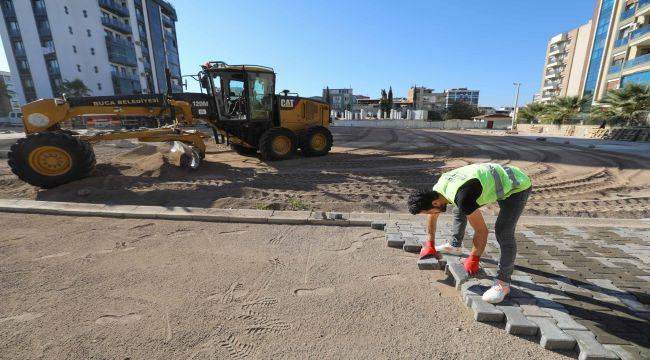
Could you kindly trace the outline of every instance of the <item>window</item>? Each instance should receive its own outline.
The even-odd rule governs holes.
[[[97,85],[98,90],[102,91],[100,90],[102,90],[102,85],[103,84],[99,83]]]
[[[100,72],[99,71],[97,66],[94,66],[94,72],[96,73]]]
[[[73,30],[71,26],[68,27],[69,34],[73,34]]]
[[[87,36],[90,37],[92,36],[91,31],[90,29],[87,29]]]
[[[73,48],[73,52],[75,53],[79,52],[77,50],[77,47],[74,45],[71,47]]]
[[[81,69],[81,65],[77,64],[76,66],[77,66],[78,73],[79,72],[83,71]]]
[[[93,48],[89,49],[91,50],[91,55],[95,55],[95,49]]]
[[[83,14],[84,18],[87,18],[88,17],[87,12],[87,10],[83,10]]]
[[[64,6],[64,10],[65,14],[69,14],[69,10],[67,6]]]
[[[251,113],[251,119],[269,119],[272,111],[272,101],[274,89],[274,78],[272,74],[256,73],[252,73],[248,75],[250,84],[252,84],[249,90],[250,105]]]

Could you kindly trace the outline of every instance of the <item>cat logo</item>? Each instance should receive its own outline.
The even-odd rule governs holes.
[[[281,99],[280,102],[280,106],[283,108],[293,108],[294,106],[294,99]]]

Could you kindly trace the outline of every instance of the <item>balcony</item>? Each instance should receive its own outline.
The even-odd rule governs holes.
[[[174,23],[172,19],[165,15],[163,15],[162,18],[162,22],[164,26],[171,28],[173,28]]]
[[[112,72],[112,79],[116,96],[117,95],[124,95],[141,94],[141,89],[140,80],[137,75],[127,74],[121,74],[116,72]]]
[[[19,29],[17,28],[10,28],[8,32],[10,37],[21,37],[21,33]]]
[[[136,17],[137,21],[144,23],[144,16],[142,12],[136,10]]]
[[[650,33],[650,25],[645,25],[632,32],[630,38],[633,40],[640,38],[644,36],[649,33]]]
[[[16,14],[15,9],[13,6],[14,5],[9,4],[8,6],[4,5],[2,7],[2,11],[5,17],[8,18],[16,18]]]
[[[556,67],[564,65],[562,60],[551,60],[547,65],[547,67]]]
[[[636,7],[632,7],[632,8],[623,11],[621,15],[620,20],[623,21],[631,18],[634,17],[636,11]]]
[[[642,15],[648,11],[650,11],[650,0],[640,0],[637,7],[637,13],[638,15]]]
[[[612,65],[609,69],[608,74],[612,74],[619,73],[622,71],[622,64],[618,64],[616,65]]]
[[[137,60],[135,50],[135,48],[133,44],[123,39],[118,39],[113,37],[105,36],[108,53],[109,61],[120,64],[128,66],[137,66]]]
[[[130,13],[129,12],[128,8],[121,5],[112,0],[99,0],[99,6],[107,10],[116,14],[124,17],[128,17]]]
[[[47,16],[47,10],[45,6],[37,6],[33,8],[34,14],[34,15],[38,17],[41,16],[39,17]]]
[[[130,25],[123,22],[122,21],[107,17],[102,17],[102,24],[107,27],[122,33],[131,34],[132,30]]]
[[[30,70],[29,67],[20,67],[19,65],[18,70],[19,74],[24,75],[28,75],[30,74]]]
[[[24,48],[19,48],[21,49],[14,49],[14,53],[15,57],[26,57],[26,53]]]
[[[616,40],[614,48],[619,48],[624,46],[628,44],[629,40],[629,37],[626,36],[626,37]]]
[[[38,32],[39,36],[41,39],[46,38],[51,38],[52,36],[51,30],[49,26],[45,27],[45,26],[38,28]]]
[[[627,69],[635,67],[642,65],[650,65],[650,54],[646,54],[627,61],[624,66],[624,69]]]
[[[61,74],[60,69],[61,68],[55,67],[47,67],[47,71],[50,76],[56,76]]]
[[[44,56],[50,55],[55,53],[55,49],[54,46],[48,46],[46,47],[42,47],[42,51]]]

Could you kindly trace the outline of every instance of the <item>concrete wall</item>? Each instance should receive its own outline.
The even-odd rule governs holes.
[[[332,122],[332,126],[353,127],[365,127],[388,128],[417,129],[425,129],[429,128],[434,129],[485,129],[487,126],[487,122],[478,122],[470,120],[457,120],[435,121],[407,120],[399,119],[385,119],[381,120],[336,120]],[[510,122],[497,122],[494,123],[494,129],[499,129],[503,130],[510,126]]]
[[[517,131],[520,133],[528,133],[550,135],[566,135],[568,130],[573,129],[573,133],[569,135],[573,136],[584,137],[587,131],[600,127],[597,125],[563,125],[559,126],[555,125],[524,124],[523,124],[517,124]],[[541,129],[541,133],[540,134],[539,129]]]

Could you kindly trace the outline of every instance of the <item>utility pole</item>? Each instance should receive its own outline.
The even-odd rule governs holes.
[[[511,128],[512,131],[516,130],[518,110],[518,103],[521,83],[513,83],[514,86],[516,86],[516,93],[515,104],[513,112],[513,116]]]

